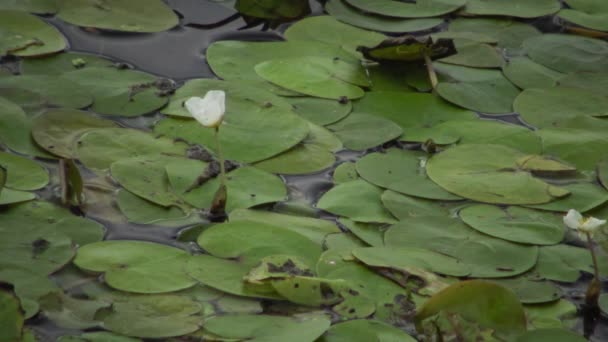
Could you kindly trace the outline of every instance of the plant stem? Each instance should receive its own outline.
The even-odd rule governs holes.
[[[438,83],[437,75],[433,67],[432,62],[428,54],[424,52],[424,58],[427,71],[433,90],[435,89]]]
[[[590,233],[586,232],[588,247],[590,251],[592,258],[594,270],[594,276],[599,282],[600,277],[599,275],[598,264],[596,254],[594,250],[592,239]]]
[[[226,180],[225,164],[221,149],[221,146],[219,136],[219,127],[215,127],[215,134],[214,134],[216,142],[217,148],[217,155],[219,160],[220,166],[220,181],[222,186],[226,187],[226,183],[227,179]]]

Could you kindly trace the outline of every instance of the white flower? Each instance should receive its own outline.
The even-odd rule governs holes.
[[[599,227],[603,225],[608,221],[602,220],[592,217],[584,218],[581,213],[573,209],[570,209],[567,214],[567,215],[563,217],[563,221],[565,225],[572,229],[577,230],[580,239],[586,240],[587,233],[592,236]]]
[[[211,90],[206,93],[205,98],[195,97],[189,98],[185,103],[186,108],[197,121],[205,127],[216,128],[222,123],[225,112],[225,92],[220,90]]]

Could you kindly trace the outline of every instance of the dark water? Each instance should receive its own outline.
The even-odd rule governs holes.
[[[247,27],[247,23],[232,9],[211,1],[197,0],[166,0],[168,4],[180,15],[181,25],[169,31],[152,34],[137,34],[91,31],[84,30],[51,17],[46,19],[55,26],[67,37],[71,51],[90,53],[109,58],[115,61],[126,63],[137,69],[159,76],[173,79],[179,83],[192,78],[215,78],[205,60],[205,50],[212,42],[225,39],[260,41],[282,39],[281,32],[287,25],[280,26],[278,30],[268,30],[262,25]],[[289,201],[274,207],[286,211],[290,210],[290,203],[315,203],[322,194],[333,186],[331,176],[333,169],[312,175],[283,177],[289,190]],[[185,244],[176,240],[182,228],[173,228],[118,224],[113,224],[100,220],[107,228],[106,239],[130,239],[151,241],[190,249],[197,248],[190,244]],[[27,325],[34,328],[41,341],[53,341],[59,336],[78,333],[76,331],[59,328],[39,315]],[[590,277],[586,275],[577,283],[563,287],[565,297],[578,305],[582,303],[586,285]],[[142,129],[149,129],[160,117],[159,113],[141,117],[118,120],[122,125]],[[597,323],[592,341],[608,341],[608,320],[602,317]],[[356,160],[363,154],[349,151],[338,152],[336,165],[343,162]],[[516,124],[522,124],[516,114],[500,116],[491,116],[479,115],[485,119],[494,119]],[[542,19],[533,23],[544,31],[555,31],[559,29],[550,20]],[[322,13],[322,7],[315,1],[310,0],[314,15]],[[316,212],[321,218],[335,220],[335,217],[326,213]],[[47,199],[52,197],[52,189],[40,194]],[[577,330],[583,333],[583,321],[579,320]],[[49,169],[56,174],[56,167],[50,164]],[[608,286],[603,289],[608,292]]]

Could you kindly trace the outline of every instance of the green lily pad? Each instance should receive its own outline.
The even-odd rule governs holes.
[[[373,267],[389,268],[414,274],[416,269],[421,269],[445,275],[457,277],[463,277],[470,274],[471,270],[467,265],[452,257],[440,254],[423,248],[403,247],[366,247],[354,249],[352,252],[357,259],[367,265]]]
[[[539,204],[546,203],[570,194],[568,190],[552,185],[532,176],[528,171],[518,169],[516,161],[526,156],[520,152],[501,145],[482,145],[470,144],[455,147],[434,156],[427,163],[427,173],[429,178],[445,189],[462,197],[488,203],[513,204]]]
[[[67,46],[66,40],[60,32],[53,26],[48,24],[36,16],[21,11],[13,10],[0,10],[0,32],[9,31],[34,39],[36,43],[11,53],[21,57],[38,56],[58,52],[64,50]]]
[[[464,10],[466,13],[476,15],[502,16],[506,16],[524,18],[534,18],[553,14],[560,10],[561,6],[560,2],[555,0],[540,0],[532,2],[524,0],[513,0],[508,3],[498,0],[469,0]]]
[[[573,326],[576,318],[577,307],[572,302],[562,299],[554,302],[532,305],[526,305],[525,309],[528,320],[528,327],[534,329],[539,329],[532,331],[537,331],[543,329],[565,328]]]
[[[363,180],[357,180],[337,185],[322,196],[317,203],[317,207],[333,214],[346,217],[354,221],[363,222],[370,222],[393,223],[396,221],[388,211],[383,206],[380,199],[383,190]]]
[[[435,96],[429,94],[409,93],[386,91],[373,91],[366,94],[364,98],[356,102],[354,106],[354,111],[381,116],[394,122],[400,126],[404,131],[404,135],[402,139],[408,140],[408,135],[416,132],[418,129],[430,127],[449,120],[459,120],[476,118],[473,112],[459,108],[448,103]]]
[[[75,52],[66,52],[64,53],[47,56],[43,58],[27,59],[22,60],[20,66],[21,73],[27,75],[60,75],[67,72],[87,67],[111,67],[114,63],[110,60],[95,55]]]
[[[255,71],[259,76],[268,81],[281,87],[311,96],[337,100],[345,97],[349,99],[356,99],[364,96],[364,92],[359,86],[369,86],[369,83],[360,65],[350,63],[339,59],[309,56],[284,59],[274,59],[255,65]]]
[[[317,125],[322,126],[334,123],[347,116],[352,110],[352,102],[349,101],[345,103],[339,101],[310,97],[293,97],[285,99],[293,106],[293,111],[305,119]]]
[[[587,182],[582,182],[576,183],[562,185],[563,188],[571,192],[571,195],[553,202],[539,205],[528,206],[533,208],[564,213],[573,208],[575,208],[583,213],[600,206],[608,201],[608,191],[593,183]]]
[[[550,213],[545,213],[540,211],[516,207],[511,207],[501,208],[496,206],[484,205],[474,205],[462,209],[459,214],[462,220],[471,227],[483,233],[509,241],[528,244],[545,245],[552,245],[561,242],[565,234],[565,231],[561,217]]]
[[[600,184],[606,189],[608,190],[608,160],[603,160],[598,163],[597,168],[597,173]]]
[[[399,33],[421,31],[430,29],[443,23],[443,19],[439,18],[431,18],[409,19],[397,18],[371,14],[359,11],[340,0],[330,0],[325,3],[325,11],[338,20],[351,25],[366,29],[390,33]]]
[[[541,128],[546,127],[551,127],[555,121],[572,118],[581,115],[586,115],[599,117],[604,116],[608,116],[608,98],[578,88],[554,87],[555,88],[535,89],[527,89],[518,96],[513,105],[515,109],[528,124]]]
[[[161,32],[175,27],[178,23],[178,18],[171,8],[161,1],[157,0],[136,0],[125,2],[118,0],[106,0],[100,4],[95,4],[85,0],[62,0],[60,10],[58,14],[59,18],[73,25],[119,31],[134,32]]]
[[[18,203],[30,201],[36,199],[36,195],[30,192],[15,190],[7,188],[3,188],[0,194],[0,205],[5,205]]]
[[[80,247],[74,262],[79,268],[93,272],[104,273],[104,280],[109,286],[123,291],[139,293],[159,293],[176,291],[189,288],[197,282],[187,275],[185,269],[186,263],[191,256],[186,252],[176,248],[155,243],[139,241],[118,240],[97,242]]]
[[[24,318],[28,319],[36,315],[39,311],[40,307],[38,302],[41,297],[50,293],[58,290],[58,286],[45,275],[37,274],[26,270],[11,268],[0,271],[0,282],[7,283],[12,285],[15,293],[19,299],[21,307],[23,310]]]
[[[31,136],[31,123],[23,109],[16,104],[0,96],[0,111],[4,114],[0,116],[0,142],[12,150],[27,155],[48,158],[51,156],[35,144]]]
[[[446,216],[450,215],[450,207],[461,204],[456,202],[453,205],[442,203],[436,201],[415,197],[402,194],[391,190],[387,190],[382,194],[381,199],[384,206],[396,217],[400,220],[412,217],[435,216]]]
[[[359,178],[359,176],[356,170],[356,163],[352,162],[345,162],[338,165],[335,169],[333,173],[333,180],[334,184],[339,184],[355,180]]]
[[[213,71],[217,76],[227,80],[234,80],[264,82],[254,69],[255,66],[270,59],[282,59],[306,56],[313,56],[331,58],[336,57],[343,61],[357,63],[358,59],[350,53],[337,46],[329,46],[325,43],[313,41],[262,42],[220,41],[212,44],[208,47],[206,53],[207,61]],[[270,84],[260,86],[267,90],[271,90],[276,93],[282,94],[286,91]],[[291,90],[287,92],[291,94]]]
[[[217,316],[205,321],[204,325],[204,329],[216,335],[226,339],[246,340],[253,342],[279,342],[283,341],[300,342],[305,342],[314,341],[326,331],[330,326],[331,322],[325,315],[317,313],[313,313],[290,317],[286,316],[254,315],[233,315]]]
[[[78,109],[90,105],[93,100],[89,92],[81,87],[76,83],[66,78],[46,75],[21,75],[16,76],[0,78],[0,88],[15,88],[22,89],[38,93],[45,99],[45,105]]]
[[[91,67],[64,73],[63,77],[76,83],[83,89],[93,95],[94,99],[92,110],[97,113],[109,115],[131,117],[150,113],[165,105],[169,99],[158,94],[159,80],[153,75],[135,70],[101,67]]]
[[[354,7],[366,12],[390,17],[407,18],[420,18],[440,16],[457,10],[466,4],[466,0],[420,0],[414,3],[405,3],[388,0],[346,0],[346,2]]]
[[[570,23],[586,28],[599,31],[608,31],[608,11],[601,13],[587,12],[571,9],[563,9],[558,12],[558,17]]]
[[[377,45],[387,37],[382,34],[375,32],[362,29],[345,24],[337,20],[333,16],[322,15],[305,18],[299,21],[290,26],[284,33],[285,38],[289,41],[319,41],[331,45],[336,45],[356,55],[356,48],[359,46],[370,46]]]
[[[348,230],[358,238],[366,243],[367,245],[375,247],[381,247],[384,245],[383,240],[383,236],[385,229],[384,224],[356,222],[348,219],[341,218],[337,221],[348,229]],[[333,247],[328,249],[334,249]]]
[[[576,88],[582,89],[600,94],[608,97],[608,72],[576,72],[565,75],[556,82],[557,85],[561,87]]]
[[[236,0],[234,7],[242,16],[247,17],[260,18],[268,20],[275,20],[279,21],[286,20],[293,20],[311,13],[310,6],[307,1],[297,0],[285,2],[276,0],[268,2],[261,3],[255,0]]]
[[[6,170],[6,180],[4,184],[5,187],[15,190],[36,190],[45,187],[49,182],[49,175],[47,170],[36,162],[26,158],[4,152],[0,152],[0,166]]]
[[[255,166],[259,169],[274,173],[285,174],[307,174],[321,171],[330,167],[335,163],[336,159],[333,153],[342,149],[342,143],[335,135],[325,128],[313,124],[309,124],[310,130],[308,137],[291,149],[271,158],[256,163]]]
[[[202,317],[197,315],[202,309],[201,304],[185,296],[169,295],[156,295],[152,296],[130,296],[113,302],[111,308],[96,315],[103,319],[103,326],[110,331],[124,335],[148,338],[163,338],[184,335],[198,330],[202,324]]]
[[[582,342],[586,341],[586,339],[572,331],[564,329],[538,329],[529,331],[519,336],[515,341],[518,342],[549,341],[560,342]]]
[[[102,331],[100,332],[95,332],[85,333],[78,335],[64,335],[58,338],[57,342],[141,342],[141,339],[133,338],[115,334],[110,332]]]
[[[608,42],[596,39],[574,35],[558,34],[544,34],[534,37],[532,37],[524,41],[524,47],[528,56],[536,62],[549,68],[563,73],[567,73],[583,71],[594,72],[604,72],[608,71]]]
[[[178,207],[164,207],[144,199],[126,190],[122,189],[117,194],[116,199],[116,203],[121,211],[127,218],[129,222],[140,224],[152,224],[164,226],[182,226],[201,220],[190,216]]]
[[[472,277],[503,278],[520,274],[532,268],[536,263],[539,249],[535,246],[526,246],[491,237],[480,233],[468,227],[459,220],[447,217],[435,216],[404,219],[387,230],[384,237],[385,245],[391,247],[408,247],[423,248],[455,258],[466,266],[470,267]]]
[[[24,318],[20,309],[19,300],[9,292],[4,290],[0,290],[0,339],[6,341],[17,341],[21,340],[22,334],[22,330],[24,323]]]
[[[539,278],[571,283],[577,281],[582,272],[593,273],[593,264],[591,255],[587,249],[562,244],[553,246],[544,246],[539,249],[538,262],[536,267],[530,272]],[[608,274],[608,264],[602,258],[598,258],[599,264],[600,274],[604,275]]]
[[[598,162],[608,156],[603,152],[608,145],[608,140],[600,125],[605,121],[598,120],[598,126],[592,129],[561,128],[553,129],[548,128],[539,130],[537,134],[541,137],[543,145],[543,150],[545,154],[552,155],[557,157],[574,165],[580,170],[593,170]],[[582,121],[585,117],[577,116],[579,117],[572,117],[573,121],[579,120]]]
[[[523,41],[528,38],[542,34],[534,26],[517,21],[505,18],[478,18],[457,18],[450,22],[448,30],[451,32],[469,32],[486,35],[495,38],[498,42],[496,46],[510,50],[516,50],[521,48]]]
[[[520,276],[520,278],[491,280],[494,282],[509,289],[515,293],[523,305],[524,304],[537,304],[557,301],[562,297],[562,291],[558,286],[550,282],[534,281]]]
[[[227,159],[250,163],[270,158],[293,147],[305,138],[309,132],[309,127],[307,122],[288,109],[292,107],[286,102],[261,89],[254,89],[250,83],[212,80],[196,80],[191,83],[193,93],[199,88],[201,93],[214,89],[219,89],[227,91],[227,111],[219,135],[223,155]],[[213,130],[204,127],[193,120],[174,118],[167,118],[160,121],[155,127],[155,132],[174,138],[180,138],[192,143],[200,144],[215,152],[216,146]],[[185,91],[181,94],[187,95],[190,91]],[[175,101],[170,108],[176,108]],[[171,111],[178,114],[183,112]]]
[[[394,149],[390,149],[384,153],[375,153],[369,154],[359,160],[356,165],[357,171],[362,178],[371,183],[378,186],[405,194],[423,198],[439,200],[460,200],[462,198],[445,190],[429,179],[426,174],[426,168],[427,156],[423,152]]]
[[[57,5],[56,0],[22,0],[24,1],[16,0],[11,0],[4,3],[0,5],[0,9],[18,10],[28,12],[39,14],[54,14],[58,9]]]
[[[253,221],[237,221],[213,226],[202,233],[197,240],[198,244],[208,252],[214,256],[222,258],[241,258],[245,260],[250,260],[254,263],[263,257],[275,254],[283,254],[296,256],[305,262],[311,267],[315,265],[322,251],[321,245],[296,232],[281,227]]]
[[[365,150],[377,146],[395,139],[401,136],[403,132],[400,126],[390,120],[372,115],[357,112],[351,114],[345,118],[327,127],[330,130],[339,138],[347,149],[358,151]]]
[[[398,341],[407,342],[413,342],[416,340],[401,330],[382,322],[368,319],[362,320],[352,320],[335,324],[321,337],[320,342],[364,342],[368,341],[389,342],[394,342]]]
[[[504,62],[502,57],[494,47],[487,44],[471,44],[469,45],[459,46],[456,48],[458,52],[457,54],[443,58],[439,60],[444,63],[453,64],[464,66],[480,68],[497,68],[502,66]]]
[[[507,62],[503,67],[503,73],[507,78],[521,89],[538,88],[548,88],[554,86],[559,79],[564,77],[565,75],[559,72],[555,71],[533,61],[526,57],[515,57],[507,60]]]
[[[242,209],[236,209],[230,213],[229,217],[231,222],[244,221],[263,223],[284,228],[295,232],[306,237],[314,242],[318,244],[322,244],[328,234],[341,232],[334,222],[326,220],[306,217],[302,217],[271,212],[258,210]]]
[[[53,154],[65,158],[75,158],[74,148],[74,144],[79,137],[92,129],[118,127],[117,124],[111,121],[102,119],[87,112],[74,110],[63,109],[48,111],[35,118],[32,123],[32,135],[37,144]]]
[[[34,117],[40,113],[44,112],[49,101],[44,95],[38,92],[15,87],[0,87],[0,97],[3,97],[7,100],[11,101],[20,106],[29,118]]]
[[[227,196],[226,211],[231,211],[238,208],[247,208],[266,203],[277,202],[285,199],[287,191],[283,182],[279,177],[253,167],[242,167],[227,173]],[[220,185],[220,176],[207,181],[201,186],[186,193],[189,188],[204,171],[206,167],[206,163],[195,160],[188,160],[182,159],[174,162],[166,163],[166,173],[171,186],[172,192],[189,204],[197,208],[210,208],[216,191]]]
[[[244,278],[250,271],[253,266],[249,263],[244,263],[239,260],[232,260],[219,258],[205,254],[191,257],[186,266],[187,272],[191,277],[203,284],[215,289],[234,295],[246,297],[274,299],[283,299],[275,291],[270,284],[257,284],[245,282]]]
[[[132,129],[114,128],[102,128],[89,131],[82,135],[76,144],[76,155],[81,162],[87,167],[93,170],[103,171],[108,169],[115,161],[142,156],[156,156],[160,155],[177,156],[186,156],[187,145],[180,142],[176,142],[171,139],[162,137],[156,137],[152,134],[145,132]]]
[[[443,311],[450,314],[458,315],[483,327],[492,329],[500,336],[506,337],[511,336],[511,338],[526,331],[526,319],[523,307],[513,292],[497,284],[481,280],[472,280],[454,284],[438,293],[426,302],[416,313],[416,319],[418,323]]]
[[[67,329],[86,329],[99,327],[103,323],[95,318],[95,313],[102,308],[109,307],[112,303],[98,300],[90,300],[73,298],[60,292],[53,292],[40,298],[40,306],[46,317],[59,327]]]
[[[279,278],[271,281],[273,288],[286,299],[293,303],[312,307],[329,306],[335,305],[339,303],[343,300],[339,293],[348,291],[348,285],[344,280],[327,279],[305,276],[300,276],[296,274],[288,277]],[[375,307],[371,310],[373,314]]]

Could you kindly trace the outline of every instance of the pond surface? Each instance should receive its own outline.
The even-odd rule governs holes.
[[[608,19],[608,7],[590,0],[588,5],[565,1],[575,10],[559,10],[559,1],[544,0],[519,10],[471,0],[465,16],[455,12],[466,0],[428,1],[432,13],[406,19],[388,18],[382,9],[357,0],[310,2],[310,14],[296,22],[277,25],[243,19],[228,3],[200,0],[166,0],[166,4],[179,15],[179,25],[156,33],[134,33],[85,28],[69,23],[67,14],[39,16],[66,37],[69,47],[54,56],[3,56],[0,64],[0,120],[1,166],[7,169],[5,189],[0,198],[0,276],[2,300],[8,309],[0,317],[18,322],[20,336],[6,341],[125,341],[155,339],[182,341],[364,341],[431,340],[440,332],[448,340],[527,341],[559,337],[578,342],[571,330],[593,341],[608,340],[607,297],[600,297],[601,312],[583,319],[585,292],[594,275],[587,244],[561,222],[569,208],[603,219],[608,217],[608,136],[605,132],[608,113],[608,30],[589,17],[589,6]],[[220,181],[216,173],[200,186],[185,190],[218,159],[211,129],[200,127],[183,106],[185,99],[219,88],[227,91],[227,115],[219,133],[222,149],[236,169],[228,173],[228,223],[210,223],[206,216]],[[28,48],[6,39],[20,27],[0,25],[0,52],[24,53]],[[605,231],[595,235],[601,278],[608,274]],[[428,49],[439,84],[431,84],[421,55],[411,47]],[[447,39],[455,51],[439,56],[425,38],[430,35],[434,40]],[[385,41],[406,32],[414,32],[418,42]],[[343,23],[370,28],[386,27],[387,36]],[[402,7],[388,7],[396,17]],[[21,35],[40,37],[26,30]],[[395,27],[424,28],[410,31]]]

